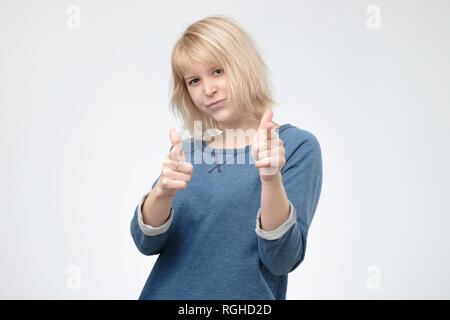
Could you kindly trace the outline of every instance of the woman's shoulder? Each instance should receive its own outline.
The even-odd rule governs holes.
[[[283,138],[299,142],[309,140],[316,141],[318,142],[316,135],[312,133],[313,132],[298,127],[289,123],[288,123],[281,125],[279,128],[279,134],[281,139],[283,140]]]
[[[310,163],[312,162],[316,164],[321,163],[322,154],[321,147],[318,139],[315,134],[308,130],[300,128],[296,126],[288,124],[281,129],[284,129],[279,138],[283,141],[283,145],[285,149],[286,164],[283,168],[282,173],[293,164],[303,162]]]

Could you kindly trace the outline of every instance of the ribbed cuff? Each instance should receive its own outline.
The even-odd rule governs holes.
[[[172,222],[173,218],[173,207],[171,207],[169,217],[167,221],[162,225],[159,227],[154,227],[150,225],[146,224],[144,224],[143,219],[141,208],[145,200],[148,195],[148,194],[144,195],[139,205],[138,206],[138,213],[137,211],[138,219],[138,223],[142,232],[146,235],[149,236],[156,236],[165,233],[169,228]]]
[[[281,238],[292,226],[296,221],[296,212],[294,207],[290,201],[288,199],[290,208],[290,213],[288,218],[282,225],[275,229],[270,231],[265,231],[261,229],[260,216],[261,207],[258,211],[256,221],[256,226],[255,231],[260,238],[267,240],[275,240]]]

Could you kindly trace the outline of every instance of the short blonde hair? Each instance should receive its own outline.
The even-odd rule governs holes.
[[[269,70],[259,54],[253,41],[243,29],[232,18],[221,15],[207,17],[192,24],[186,29],[181,37],[175,44],[171,55],[172,78],[173,84],[170,105],[172,111],[180,116],[184,122],[183,128],[188,130],[194,136],[194,121],[202,121],[203,131],[213,128],[222,129],[219,123],[199,110],[192,101],[185,81],[183,76],[192,69],[192,61],[210,65],[220,64],[228,78],[228,100],[236,107],[238,112],[249,119],[259,121],[266,110],[276,103],[272,98],[272,85],[268,76]]]

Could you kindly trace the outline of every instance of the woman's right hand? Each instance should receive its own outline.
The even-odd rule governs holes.
[[[187,188],[187,184],[191,179],[193,169],[193,165],[190,163],[185,161],[185,157],[179,135],[175,129],[171,129],[169,132],[169,136],[173,147],[164,160],[162,168],[161,176],[155,187],[157,190],[157,195],[163,197],[173,197],[180,188],[184,190]]]

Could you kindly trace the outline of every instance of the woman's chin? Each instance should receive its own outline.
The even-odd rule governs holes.
[[[228,114],[227,110],[217,110],[217,112],[213,113],[211,116],[215,121],[220,122],[227,121],[230,117],[229,112]]]

